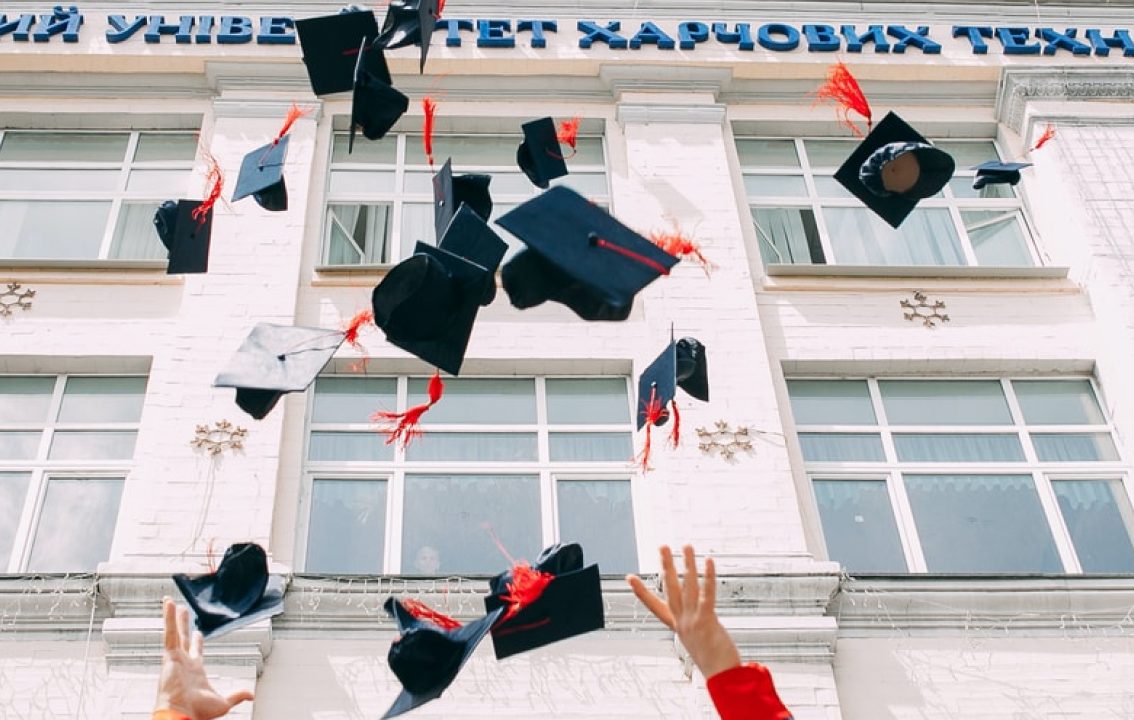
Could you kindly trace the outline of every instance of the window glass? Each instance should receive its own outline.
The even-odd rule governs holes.
[[[0,472],[0,570],[6,569],[10,561],[16,538],[16,533],[23,510],[30,477],[30,473],[14,472]]]
[[[1012,424],[1012,419],[1000,382],[995,380],[957,380],[941,381],[901,380],[880,380],[878,384],[889,423],[900,425],[987,425]]]
[[[1134,573],[1134,542],[1131,534],[1134,527],[1134,512],[1120,480],[1074,481],[1052,481],[1062,515],[1072,539],[1082,570],[1089,573]]]
[[[876,420],[866,380],[789,380],[788,384],[793,414],[797,425],[875,425]]]
[[[134,162],[192,162],[195,158],[198,146],[198,136],[193,133],[147,133],[143,132],[139,136],[134,158]]]
[[[1109,433],[1031,433],[1039,461],[1061,462],[1084,461],[1116,461],[1120,459],[1114,441]]]
[[[137,431],[110,432],[106,431],[56,431],[53,436],[48,457],[51,460],[129,460],[133,455]]]
[[[999,183],[986,185],[978,190],[972,187],[974,177],[955,177],[949,181],[949,186],[954,197],[960,199],[971,199],[975,198],[990,199],[1010,199],[1016,197],[1014,189],[1009,185]]]
[[[161,242],[155,230],[153,220],[161,203],[157,201],[122,202],[118,218],[110,253],[110,258],[126,260],[165,260],[168,256],[169,252]]]
[[[953,266],[966,264],[956,228],[947,209],[918,207],[910,214],[898,229],[894,229],[874,213],[865,208],[830,207],[822,210],[831,238],[831,245],[836,263],[851,265]]]
[[[311,572],[325,573],[380,574],[383,570],[383,561],[385,544],[387,485],[385,481],[315,479],[313,489],[305,568]]]
[[[1060,425],[1103,424],[1105,420],[1088,379],[1075,380],[1013,380],[1012,384],[1026,423],[1030,425]]]
[[[805,140],[805,147],[808,159],[812,168],[839,168],[853,152],[857,144],[855,140]]]
[[[893,436],[898,459],[903,462],[1021,462],[1026,459],[1018,436],[1014,434],[924,434],[902,433]]]
[[[415,461],[532,462],[538,460],[537,437],[535,433],[451,432],[424,432],[406,448],[406,461]]]
[[[1008,266],[1023,267],[1034,265],[1028,248],[1018,211],[962,211],[962,217],[979,264],[983,266]]]
[[[421,419],[422,424],[535,424],[536,418],[535,382],[531,379],[446,378],[445,382],[444,401],[434,406]],[[428,378],[410,378],[409,383],[409,406],[414,406],[427,401]]]
[[[122,478],[53,478],[48,481],[43,506],[33,542],[28,568],[32,572],[94,572],[99,563],[109,559],[111,544],[118,515],[123,483]]]
[[[312,461],[346,461],[350,462],[371,461],[377,462],[394,460],[394,447],[385,443],[381,436],[374,432],[348,432],[316,431],[311,433],[309,442],[308,459]]]
[[[971,167],[1000,157],[994,144],[990,141],[964,141],[942,140],[932,142],[936,147],[948,153],[953,157],[958,172],[963,174],[976,175],[967,169]]]
[[[746,192],[751,196],[782,197],[805,197],[807,193],[806,185],[803,177],[798,175],[744,175],[744,181]]]
[[[56,381],[54,377],[36,377],[0,376],[0,424],[11,423],[41,423],[46,422]]]
[[[333,138],[332,163],[369,163],[394,165],[397,161],[397,136],[392,134],[376,141],[356,142],[352,152],[348,152],[349,144],[349,138],[347,133],[336,133]]]
[[[120,163],[124,160],[129,139],[129,133],[80,133],[58,132],[10,132],[4,134],[0,147],[0,162],[44,162],[77,163],[97,162]]]
[[[752,212],[761,255],[765,263],[788,264],[825,264],[825,257],[813,211],[809,208],[783,208],[753,207]]]
[[[800,433],[799,438],[804,459],[813,462],[850,462],[854,461],[879,462],[886,460],[880,435],[863,433]]]
[[[0,432],[0,460],[30,460],[35,459],[42,434],[41,432]]]
[[[794,140],[748,139],[738,139],[736,145],[741,165],[752,167],[799,167],[799,160]]]
[[[135,423],[140,421],[147,379],[139,377],[108,378],[104,377],[69,377],[66,382],[58,420],[62,422],[114,422]]]
[[[597,563],[602,574],[623,574],[637,571],[638,565],[630,483],[624,480],[561,480],[556,483],[560,521],[559,534],[560,542],[578,542],[584,548],[586,563]]]
[[[92,192],[113,192],[121,176],[120,170],[76,170],[61,172],[57,169],[2,169],[0,173],[0,191],[49,192],[57,191]]]
[[[54,201],[0,200],[0,227],[7,229],[0,237],[0,257],[19,259],[97,259],[111,208],[111,202],[91,201]]]
[[[547,378],[546,385],[548,422],[552,424],[592,424],[625,423],[630,421],[626,382],[620,378]]]
[[[816,479],[813,484],[829,558],[840,563],[852,574],[887,573],[905,573],[907,569],[885,481],[824,480]]]
[[[127,192],[145,192],[149,194],[161,193],[173,197],[188,195],[190,174],[180,169],[165,169],[135,170],[130,172],[126,187]]]
[[[339,423],[354,424],[370,422],[370,418],[377,410],[392,410],[396,404],[396,380],[392,378],[368,378],[322,377],[316,380],[311,422],[322,423]]]
[[[364,196],[369,193],[384,192],[393,192],[395,188],[395,181],[396,177],[394,171],[354,170],[336,169],[331,171],[328,191],[330,195],[340,196]]]
[[[379,264],[386,261],[386,248],[390,230],[390,206],[386,204],[349,204],[335,203],[328,206],[328,253],[327,262],[332,265]]]
[[[632,437],[630,433],[557,433],[553,432],[549,434],[550,452],[550,460],[555,461],[568,461],[572,462],[587,461],[631,461],[634,455]]]

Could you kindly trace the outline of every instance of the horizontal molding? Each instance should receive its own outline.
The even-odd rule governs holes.
[[[10,639],[14,633],[65,632],[87,632],[92,626],[92,609],[94,628],[110,614],[110,607],[96,591],[96,577],[92,575],[59,576],[8,576],[0,579],[0,630]]]
[[[978,279],[991,278],[1029,279],[1059,279],[1068,277],[1069,268],[1057,266],[1044,267],[930,266],[889,266],[780,264],[773,263],[766,266],[766,272],[769,277],[813,277],[836,278],[848,277],[906,278]]]
[[[286,116],[292,105],[293,100],[239,99],[221,97],[213,100],[214,115],[218,118],[278,118]],[[322,101],[309,99],[296,102],[303,108],[312,111],[302,119],[317,121],[321,119],[324,105]]]
[[[998,119],[1018,134],[1023,134],[1027,106],[1033,101],[1134,101],[1134,69],[1108,68],[1093,69],[1060,67],[1056,68],[1006,68],[1003,73],[996,104]]]
[[[622,124],[701,124],[722,125],[727,115],[726,107],[722,104],[692,105],[675,104],[625,103],[617,104],[617,120]]]
[[[126,668],[149,667],[157,668],[161,662],[163,651],[163,623],[160,617],[143,618],[108,618],[100,625],[107,667],[111,670]],[[206,658],[209,666],[243,667],[254,670],[257,676],[263,671],[264,663],[271,651],[272,637],[271,620],[266,619],[248,626],[243,627],[207,642]]]

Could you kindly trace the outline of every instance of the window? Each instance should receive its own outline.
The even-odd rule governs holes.
[[[496,542],[515,557],[534,560],[540,549],[558,540],[581,542],[589,562],[598,562],[603,573],[621,573],[638,569],[629,469],[633,454],[628,378],[446,378],[444,398],[422,417],[422,433],[404,449],[387,445],[368,418],[377,409],[403,409],[425,401],[427,378],[389,378],[324,376],[315,382],[307,448],[308,506],[306,510],[305,567],[308,572],[339,574],[465,575],[498,573],[507,563]]]
[[[888,266],[993,266],[1028,267],[1036,265],[1035,251],[1015,189],[1007,185],[989,185],[977,191],[971,188],[975,172],[967,168],[1000,157],[992,141],[943,141],[935,144],[952,155],[958,167],[954,177],[937,196],[923,200],[898,230],[891,228],[836,182],[833,175],[857,145],[855,140],[738,138],[737,147],[761,256],[765,264],[812,264]]]
[[[0,567],[5,572],[90,572],[109,557],[125,477],[131,465],[147,380],[143,377],[0,375]]]
[[[378,142],[356,142],[353,154],[347,153],[348,135],[338,132],[333,136],[322,261],[325,266],[346,266],[392,264],[412,254],[416,241],[435,244],[432,176],[434,172],[426,163],[420,135],[391,133]],[[490,189],[494,204],[492,219],[498,217],[540,192],[516,165],[516,151],[522,139],[521,135],[435,135],[433,146],[438,171],[445,159],[452,156],[454,173],[485,173],[493,175]],[[551,183],[566,185],[605,208],[610,201],[601,136],[579,136],[576,153],[569,161],[570,174]],[[520,247],[519,242],[501,228],[493,227],[509,243],[511,255]]]
[[[0,224],[6,231],[0,238],[0,259],[39,260],[162,260],[167,254],[151,225],[155,211],[162,201],[186,196],[197,145],[196,134],[183,132],[96,132],[8,131],[0,133]]]
[[[787,382],[801,450],[814,492],[829,556],[852,573],[1134,573],[1134,516],[1128,467],[1122,462],[1111,425],[1090,379],[868,379],[792,379]]]

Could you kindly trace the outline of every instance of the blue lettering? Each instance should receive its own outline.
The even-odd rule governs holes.
[[[41,29],[36,31],[33,35],[34,42],[44,42],[49,41],[50,37],[56,34],[62,33],[64,42],[70,43],[77,42],[79,38],[79,29],[84,20],[77,6],[71,6],[66,9],[62,6],[54,6],[52,15],[44,15],[40,16]]]
[[[1069,51],[1074,55],[1090,55],[1091,47],[1075,39],[1077,32],[1077,28],[1068,28],[1065,32],[1061,33],[1049,27],[1037,28],[1037,37],[1047,42],[1042,51],[1043,55],[1055,55],[1059,48]]]
[[[215,19],[213,15],[199,16],[198,31],[195,37],[196,44],[210,44],[212,41],[211,33],[215,23]]]
[[[643,43],[656,45],[659,49],[670,50],[675,48],[675,41],[652,22],[647,21],[642,23],[638,32],[629,40],[629,47],[632,49],[639,49]]]
[[[260,17],[259,32],[256,39],[258,44],[295,44],[296,38],[294,34],[287,32],[295,27],[294,18],[280,16]]]
[[[703,42],[707,40],[709,36],[709,26],[703,22],[695,21],[687,21],[678,24],[679,47],[682,49],[694,49],[697,43]]]
[[[515,47],[515,38],[511,33],[511,21],[504,19],[483,19],[477,21],[478,34],[477,47],[487,47],[510,48]]]
[[[789,51],[794,50],[800,45],[800,32],[790,25],[777,23],[762,25],[758,31],[758,42],[764,48],[776,51]],[[786,40],[776,40],[773,35],[783,35]]]
[[[718,42],[728,44],[737,44],[739,50],[746,51],[750,51],[754,49],[754,43],[751,36],[751,27],[749,23],[737,23],[734,30],[730,32],[727,23],[717,22],[712,25],[712,30]]]
[[[866,33],[859,35],[854,25],[842,25],[840,30],[845,39],[848,52],[861,53],[866,42],[873,42],[875,53],[888,53],[890,49],[889,43],[887,42],[884,28],[880,25],[870,25]]]
[[[952,37],[956,38],[963,36],[967,37],[972,47],[973,54],[987,54],[988,50],[988,46],[983,40],[983,38],[991,38],[993,34],[992,26],[953,26]]]
[[[620,28],[620,21],[611,21],[604,27],[599,27],[596,23],[588,21],[578,21],[577,28],[580,32],[586,33],[579,41],[579,47],[584,49],[590,48],[596,39],[606,43],[612,49],[626,49],[628,41],[616,33]]]
[[[162,35],[171,34],[175,36],[175,42],[179,44],[191,43],[191,35],[195,20],[194,16],[188,16],[182,15],[177,23],[165,23],[164,16],[150,16],[147,30],[144,37],[146,43],[159,43]]]
[[[808,43],[807,48],[809,52],[829,52],[839,50],[841,42],[833,27],[829,25],[818,25],[804,24],[803,31]]]
[[[517,32],[530,31],[532,35],[531,47],[536,48],[542,48],[546,47],[546,38],[543,31],[557,32],[557,21],[551,20],[519,20],[517,23]]]
[[[221,16],[217,40],[218,44],[239,44],[251,42],[252,37],[252,22],[250,18],[241,16]]]
[[[1028,55],[1041,53],[1039,43],[1030,44],[1026,42],[1030,36],[1028,28],[1020,27],[995,27],[995,33],[1002,46],[1006,55]]]
[[[928,37],[929,28],[925,26],[918,26],[914,32],[902,25],[888,25],[886,33],[899,41],[892,48],[893,53],[904,53],[907,46],[911,45],[919,49],[925,54],[940,54],[942,46]]]
[[[18,41],[25,42],[29,39],[31,26],[35,23],[37,17],[33,14],[21,14],[19,19],[8,22],[5,15],[0,15],[0,36],[11,33],[14,40]]]
[[[128,39],[134,35],[139,29],[146,25],[148,20],[146,16],[142,15],[135,16],[135,19],[128,23],[124,15],[108,15],[108,21],[112,29],[106,30],[106,36],[108,43],[114,44]]]
[[[1134,42],[1131,38],[1128,30],[1115,30],[1110,38],[1103,37],[1099,29],[1088,29],[1085,34],[1094,47],[1094,51],[1097,56],[1108,56],[1111,48],[1122,48],[1124,57],[1134,56]]]

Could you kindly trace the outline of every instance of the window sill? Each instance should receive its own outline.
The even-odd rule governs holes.
[[[774,263],[766,265],[766,275],[770,277],[853,277],[950,279],[955,278],[974,278],[979,279],[996,278],[1019,279],[1061,279],[1067,277],[1069,269],[1065,267],[998,267],[958,266],[906,266],[836,265],[780,264]]]
[[[166,274],[168,260],[26,260],[0,259],[0,275],[6,275],[17,281],[53,284],[89,283],[94,284],[147,284],[181,285],[183,281],[182,276]]]
[[[354,285],[359,284],[359,282],[372,283],[384,277],[395,266],[392,264],[373,264],[369,265],[318,265],[315,269],[315,275],[311,284],[315,286],[331,286]]]

